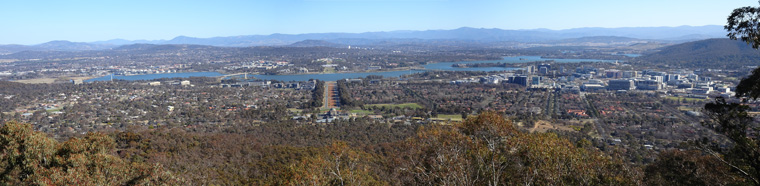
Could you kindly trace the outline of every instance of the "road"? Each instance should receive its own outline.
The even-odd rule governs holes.
[[[598,133],[600,138],[604,141],[611,139],[611,138],[610,134],[606,133],[605,129],[603,128],[599,122],[600,119],[601,121],[601,117],[597,111],[594,106],[586,97],[584,93],[580,94],[581,99],[585,102],[587,107],[587,111],[590,115],[594,119],[592,124],[594,126]]]
[[[340,101],[339,94],[337,87],[337,82],[331,81],[329,82],[325,82],[324,88],[325,92],[324,91],[323,108],[325,109],[329,109],[334,108],[339,109],[340,105]]]

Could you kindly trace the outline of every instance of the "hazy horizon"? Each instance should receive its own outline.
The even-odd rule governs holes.
[[[663,27],[723,25],[726,18],[734,8],[757,5],[757,1],[689,1],[681,0],[661,2],[653,0],[616,2],[597,0],[579,2],[546,0],[542,1],[516,2],[488,0],[478,1],[443,0],[316,0],[260,1],[255,2],[239,1],[204,2],[188,1],[93,1],[63,2],[42,0],[34,1],[0,2],[0,17],[7,18],[1,21],[4,29],[0,29],[0,44],[15,44],[32,45],[57,40],[80,42],[108,41],[113,39],[136,40],[169,40],[178,36],[203,38],[254,35],[322,33],[355,33],[397,31],[449,30],[463,27],[482,28],[495,28],[507,30],[523,30],[544,29],[559,30],[594,27],[609,28],[636,27]]]
[[[252,36],[266,36],[279,34],[286,35],[316,34],[360,34],[364,33],[387,32],[402,32],[407,31],[411,32],[420,31],[449,30],[454,30],[462,28],[487,29],[513,30],[522,31],[541,30],[560,31],[578,29],[596,28],[603,29],[637,28],[665,28],[688,27],[723,26],[721,25],[682,25],[678,26],[663,26],[641,27],[585,27],[562,29],[535,28],[533,29],[513,29],[491,28],[481,28],[471,27],[465,26],[456,28],[448,29],[438,29],[416,30],[389,30],[377,31],[355,32],[325,32],[303,33],[282,33],[260,34],[236,35],[225,35],[206,37],[199,37],[184,35],[179,35],[172,37],[168,38],[156,39],[132,39],[116,38],[100,40],[88,41],[74,41],[70,40],[60,39],[51,40],[40,43],[23,44],[15,43],[0,43],[0,45],[25,45],[29,46],[43,44],[51,42],[60,41],[64,41],[80,43],[88,43],[105,42],[114,40],[137,41],[168,41],[178,37],[186,37],[206,39],[206,38],[225,37]],[[601,36],[607,36],[605,35],[598,35]]]

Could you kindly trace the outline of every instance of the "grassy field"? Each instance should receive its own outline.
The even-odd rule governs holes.
[[[463,121],[461,114],[453,114],[449,115],[445,114],[438,114],[438,117],[436,118],[441,119],[448,120],[450,119],[452,121]]]
[[[370,104],[365,106],[368,107],[389,107],[406,108],[417,109],[422,108],[422,106],[416,103],[405,103],[401,104]]]
[[[323,73],[336,73],[335,68],[333,67],[326,67],[328,68],[323,68]]]
[[[49,113],[50,113],[58,111],[60,111],[64,108],[62,107],[57,108],[48,110],[45,111]]]
[[[351,113],[361,114],[368,115],[374,114],[374,112],[366,110],[356,109],[348,111]]]
[[[72,79],[79,79],[83,80],[95,78],[96,77],[63,77],[59,78],[39,78],[33,79],[17,80],[13,81],[16,82],[28,84],[49,84],[53,83],[57,80],[66,81]]]
[[[679,108],[678,106],[678,110],[683,111],[692,111],[699,110],[699,108],[695,108],[689,107],[680,106]]]
[[[705,101],[708,99],[694,98],[686,98],[682,97],[668,96],[670,97],[666,97],[666,99],[674,100],[676,101],[680,101],[682,99],[686,99],[688,101]]]

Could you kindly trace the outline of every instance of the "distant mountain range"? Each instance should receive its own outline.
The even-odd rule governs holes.
[[[711,25],[709,26],[652,27],[602,28],[581,28],[561,30],[536,29],[528,30],[513,30],[474,28],[464,27],[451,30],[401,31],[353,33],[326,33],[292,34],[252,35],[224,37],[199,38],[180,36],[170,40],[128,40],[118,39],[86,43],[62,41],[53,41],[37,45],[0,45],[0,53],[13,53],[28,50],[43,51],[52,50],[61,51],[84,50],[96,50],[114,48],[122,45],[137,44],[183,44],[234,47],[261,46],[335,46],[362,45],[366,46],[375,45],[387,45],[430,42],[445,43],[503,43],[508,42],[531,43],[543,43],[559,41],[566,42],[570,39],[583,38],[595,38],[598,42],[600,36],[607,36],[616,40],[654,40],[662,42],[673,42],[677,43],[712,38],[723,38],[726,33],[721,26]]]
[[[70,51],[93,50],[98,50],[109,49],[115,46],[113,45],[109,45],[89,43],[78,42],[62,41],[51,41],[46,43],[35,45],[0,45],[0,54],[4,54],[13,53],[24,51]]]
[[[290,44],[286,46],[293,47],[332,47],[337,48],[342,47],[346,47],[346,45],[334,43],[326,41],[320,40],[305,40]]]

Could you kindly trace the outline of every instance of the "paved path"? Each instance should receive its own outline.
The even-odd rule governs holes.
[[[326,109],[336,108],[337,110],[340,106],[339,99],[339,94],[337,88],[337,83],[333,81],[329,81],[331,82],[325,82],[325,89],[323,103],[323,108]]]

